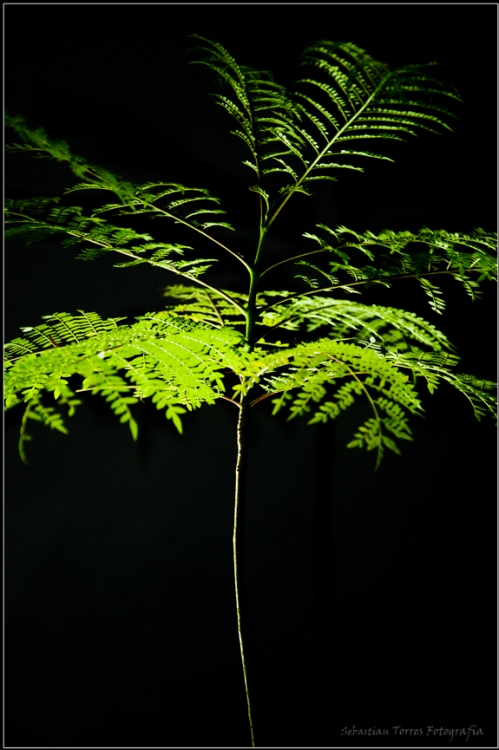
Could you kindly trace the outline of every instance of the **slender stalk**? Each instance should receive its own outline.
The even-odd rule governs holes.
[[[158,207],[153,204],[148,204],[157,211],[179,223],[184,225],[197,232],[218,245],[232,255],[250,271],[251,268],[241,255],[231,249],[213,237],[203,230],[197,227],[185,220]]]
[[[170,266],[165,265],[161,262],[157,262],[146,258],[142,258],[129,250],[117,248],[106,242],[99,241],[87,236],[84,232],[65,229],[66,233],[72,236],[79,237],[84,240],[110,251],[118,253],[153,266],[165,269],[174,273],[208,289],[223,297],[232,304],[246,317],[246,310],[227,294],[218,288],[214,287],[198,278],[182,272]],[[24,215],[16,212],[11,212],[11,215],[18,216],[25,218]],[[51,226],[46,222],[36,222],[41,226]],[[245,260],[240,260],[246,265]],[[13,223],[23,223],[21,222],[10,222]],[[215,240],[214,240],[218,244],[222,244]]]
[[[344,131],[351,127],[354,122],[363,112],[369,105],[376,94],[393,74],[389,72],[384,78],[353,116],[347,118],[346,114],[342,111],[340,106],[340,111],[345,121],[344,125],[338,129],[333,138],[329,140],[325,147],[319,152],[314,160],[310,163],[305,171],[302,175],[296,182],[292,189],[288,192],[267,223],[267,229],[270,227],[279,214],[291,197],[296,191],[315,167],[329,150],[338,138],[342,135]]]
[[[259,314],[261,315],[274,307],[281,305],[291,300],[320,293],[322,292],[345,289],[369,283],[380,283],[385,284],[404,279],[424,277],[435,275],[443,275],[445,274],[455,276],[457,271],[445,269],[443,270],[430,271],[417,273],[388,275],[375,278],[371,278],[340,285],[332,285],[325,287],[310,290],[306,292],[298,292],[276,302],[259,309]],[[297,316],[296,315],[282,321],[277,325],[272,328],[275,328]],[[485,268],[472,269],[477,272],[486,272]],[[327,306],[327,305],[307,311],[309,313]]]
[[[285,263],[300,259],[301,258],[320,253],[326,252],[329,250],[326,248],[322,248],[317,250],[311,251],[294,256],[285,259],[276,263],[271,266],[267,267],[264,271],[261,272],[261,276],[262,276],[272,269]]]
[[[248,406],[248,396],[243,396],[240,408],[237,427],[237,459],[235,477],[235,493],[233,535],[233,559],[238,633],[246,696],[248,714],[251,736],[251,746],[255,747],[254,733],[252,719],[247,670],[243,642],[241,608],[242,604],[239,587],[239,566],[240,560],[238,543],[243,529],[242,516],[245,494],[247,454],[246,431],[246,417]],[[238,536],[238,521],[240,521],[239,532]]]

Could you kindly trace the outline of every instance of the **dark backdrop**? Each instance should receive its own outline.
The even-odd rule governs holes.
[[[444,389],[425,400],[426,418],[412,421],[415,442],[405,444],[402,458],[390,454],[374,474],[372,455],[344,448],[364,413],[361,406],[326,428],[272,418],[264,405],[253,413],[246,526],[246,567],[252,650],[250,679],[257,745],[288,746],[449,745],[449,735],[439,737],[426,729],[476,728],[464,746],[496,746],[495,611],[495,428],[491,421],[478,424],[463,396]],[[34,425],[25,468],[16,452],[21,411],[8,412],[5,423],[6,613],[6,743],[10,746],[245,746],[249,738],[237,638],[232,576],[231,535],[236,410],[226,401],[187,416],[183,438],[151,407],[136,410],[141,433],[137,444],[98,399],[90,399],[71,421],[69,438]],[[304,247],[299,235],[321,220],[359,230],[442,228],[450,230],[495,229],[496,6],[378,5],[116,5],[9,5],[5,7],[6,109],[70,143],[75,152],[134,181],[169,180],[207,187],[222,198],[239,230],[236,239],[242,252],[251,248],[254,236],[247,186],[250,179],[239,140],[227,134],[233,122],[206,94],[211,84],[205,68],[186,65],[187,34],[194,32],[220,41],[241,63],[274,70],[278,81],[293,83],[297,53],[319,38],[349,40],[390,64],[437,60],[454,66],[447,74],[465,99],[453,134],[414,138],[390,148],[397,164],[367,162],[365,174],[348,173],[313,199],[298,197],[295,208],[275,226],[272,252]],[[159,285],[171,282],[153,268],[114,269],[110,258],[83,264],[57,243],[6,243],[6,340],[52,311],[96,310],[103,316],[136,315],[162,307]],[[456,283],[449,283],[445,316],[436,316],[409,283],[377,299],[416,310],[444,330],[459,346],[463,371],[495,380],[495,288],[485,288],[483,301],[473,304]],[[9,155],[5,186],[9,196],[58,195],[73,177],[56,162]],[[345,730],[387,730],[383,737],[345,734]],[[238,283],[228,272],[223,284]]]

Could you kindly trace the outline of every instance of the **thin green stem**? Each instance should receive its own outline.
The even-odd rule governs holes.
[[[266,228],[260,227],[258,243],[254,263],[254,267],[250,269],[250,284],[246,312],[246,340],[252,349],[254,344],[253,339],[253,332],[258,316],[256,305],[256,299],[258,286],[261,276],[258,267],[261,253],[267,232]]]
[[[319,253],[326,252],[329,248],[322,248],[317,250],[311,251],[305,253],[290,257],[276,263],[262,271],[261,276],[265,275],[269,271],[283,264],[305,257]]]
[[[251,746],[255,748],[255,743],[250,700],[247,670],[243,641],[240,592],[239,585],[239,556],[238,543],[239,539],[238,532],[238,524],[240,513],[243,509],[245,489],[247,450],[246,437],[246,417],[248,405],[247,396],[242,396],[237,426],[237,459],[235,475],[235,493],[233,535],[233,557],[235,590],[238,634],[245,688],[248,715],[251,737]]]
[[[269,220],[267,226],[269,228],[291,197],[318,163],[328,151],[337,139],[362,113],[368,106],[377,92],[390,76],[390,73],[378,86],[355,113],[352,117],[348,119],[342,127],[338,129],[333,138],[328,141],[325,147],[321,150],[313,161],[309,165],[301,177],[297,181],[293,187],[286,195]]]
[[[223,297],[232,304],[246,317],[248,312],[232,298],[227,294],[221,290],[205,282],[200,279],[179,271],[172,267],[164,265],[160,262],[156,262],[151,260],[142,258],[126,250],[122,250],[115,248],[109,248],[113,251],[147,263],[153,266],[165,269],[185,278],[210,290]]]
[[[260,275],[256,270],[252,270],[250,274],[250,286],[248,296],[247,308],[244,312],[246,319],[246,333],[245,331],[246,340],[251,347],[253,347],[253,333],[256,322],[258,316],[256,308],[256,301],[257,289],[260,277]]]
[[[164,210],[152,203],[148,203],[136,197],[136,201],[146,207],[150,206],[152,210],[159,212],[168,217],[173,219],[178,222],[201,234],[209,240],[217,244],[232,255],[250,271],[250,266],[242,257],[222,243],[214,238],[202,229],[193,225],[187,221]],[[102,178],[98,174],[94,172],[94,177],[102,181]],[[133,211],[135,210],[133,206],[131,206]],[[90,168],[86,171],[92,171]]]
[[[344,362],[342,362],[331,354],[329,358],[341,365],[346,366],[353,378],[358,382],[365,394],[370,404],[374,414],[378,430],[379,440],[380,440],[377,452],[377,458],[375,466],[375,470],[378,468],[381,460],[382,440],[382,433],[380,417],[374,401],[364,383],[352,369],[349,365]]]
[[[259,233],[259,239],[255,259],[254,264],[254,268],[257,269],[260,259],[260,257],[263,246],[268,229],[269,228],[261,225]]]
[[[193,225],[187,221],[158,207],[151,203],[147,205],[164,215],[175,220],[175,221],[184,225],[204,236],[204,237],[218,245],[237,259],[241,263],[245,266],[248,271],[251,271],[251,267],[239,254],[232,250],[222,243],[214,238],[203,230]]]
[[[384,284],[403,279],[424,277],[432,275],[447,274],[454,275],[458,272],[450,270],[439,270],[420,273],[404,274],[389,276],[383,276],[376,279],[372,278],[340,285],[332,285],[317,289],[313,289],[306,292],[298,292],[258,310],[260,315],[277,305],[281,305],[291,300],[328,291],[345,289],[369,283],[379,283]],[[473,269],[473,271],[479,272],[483,269]],[[306,312],[313,312],[315,309]],[[286,321],[281,321],[280,325]]]
[[[234,305],[245,318],[248,318],[247,310],[240,305],[230,296],[221,290],[189,274],[179,271],[173,267],[167,266],[160,262],[156,262],[146,258],[142,258],[128,250],[116,248],[109,244],[89,237],[82,232],[65,229],[67,235],[75,236],[104,248],[110,251],[122,254],[133,259],[139,260],[150,265],[164,269],[172,272],[212,291],[221,296]],[[35,222],[43,226],[51,226],[46,222]],[[23,214],[12,212],[13,215],[17,215],[26,218]],[[246,266],[247,264],[243,261]]]
[[[215,304],[208,293],[206,291],[206,296],[216,315],[220,322],[221,327],[224,327],[225,324]]]

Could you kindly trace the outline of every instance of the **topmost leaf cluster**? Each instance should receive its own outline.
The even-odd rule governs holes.
[[[351,43],[320,41],[304,50],[300,64],[315,69],[316,75],[304,77],[297,81],[297,89],[288,93],[283,86],[275,82],[272,73],[238,65],[234,59],[220,44],[196,35],[207,57],[194,62],[207,65],[232,89],[230,97],[224,93],[215,93],[218,103],[236,119],[239,127],[232,132],[247,144],[252,157],[244,163],[256,173],[259,185],[264,175],[278,173],[286,177],[278,192],[285,194],[301,191],[309,194],[310,182],[321,179],[336,180],[332,173],[336,169],[362,170],[351,157],[388,158],[378,153],[354,148],[358,141],[381,139],[404,140],[404,136],[415,135],[421,130],[437,133],[450,128],[444,118],[456,118],[455,114],[438,102],[438,98],[460,100],[457,93],[429,73],[436,64],[408,65],[394,70],[375,60],[363,50]]]

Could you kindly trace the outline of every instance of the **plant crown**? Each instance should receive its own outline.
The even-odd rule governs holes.
[[[195,63],[207,66],[222,84],[214,99],[234,119],[236,136],[246,145],[251,191],[258,205],[258,241],[253,258],[243,257],[229,238],[238,236],[216,197],[208,189],[169,182],[132,183],[73,154],[65,142],[53,142],[42,128],[31,129],[22,117],[7,117],[6,123],[20,139],[6,149],[65,162],[77,179],[61,196],[6,201],[6,237],[34,241],[60,235],[63,246],[78,246],[78,259],[92,260],[110,252],[123,256],[118,268],[146,263],[174,275],[176,283],[165,288],[168,307],[128,322],[123,318],[102,319],[96,312],[55,313],[5,346],[5,408],[24,403],[19,449],[24,461],[30,419],[66,433],[64,414],[73,415],[83,390],[102,396],[137,439],[133,405],[149,397],[181,433],[184,413],[224,397],[240,407],[245,398],[253,405],[270,396],[275,412],[286,408],[290,418],[306,414],[311,424],[333,419],[360,397],[367,399],[372,414],[357,430],[348,446],[375,450],[377,468],[386,448],[399,453],[399,440],[410,440],[409,414],[423,414],[419,385],[423,384],[432,394],[444,380],[467,397],[477,418],[495,411],[495,384],[455,370],[458,360],[454,346],[433,325],[412,312],[352,300],[363,288],[388,287],[402,279],[416,279],[434,312],[442,313],[446,304],[434,278],[445,273],[460,283],[472,300],[480,296],[480,283],[497,279],[497,234],[479,229],[467,234],[438,230],[363,232],[320,224],[304,232],[299,253],[266,267],[263,252],[267,234],[296,192],[312,196],[315,180],[335,180],[339,169],[362,170],[362,161],[391,158],[364,148],[364,143],[402,140],[421,131],[436,133],[451,129],[445,120],[456,116],[443,105],[460,99],[456,92],[432,76],[433,63],[391,69],[351,43],[318,42],[305,50],[300,61],[305,71],[292,92],[275,82],[271,73],[239,65],[220,44],[197,36],[200,53]],[[248,280],[245,294],[207,282],[207,273],[221,257],[238,264]],[[166,219],[171,229],[192,235],[190,246],[133,230],[133,219],[143,216]],[[77,191],[111,192],[112,199],[85,214],[80,206],[66,205],[61,198]],[[295,264],[296,289],[274,289],[279,265]],[[196,257],[194,244],[199,239],[211,243],[214,258]]]

